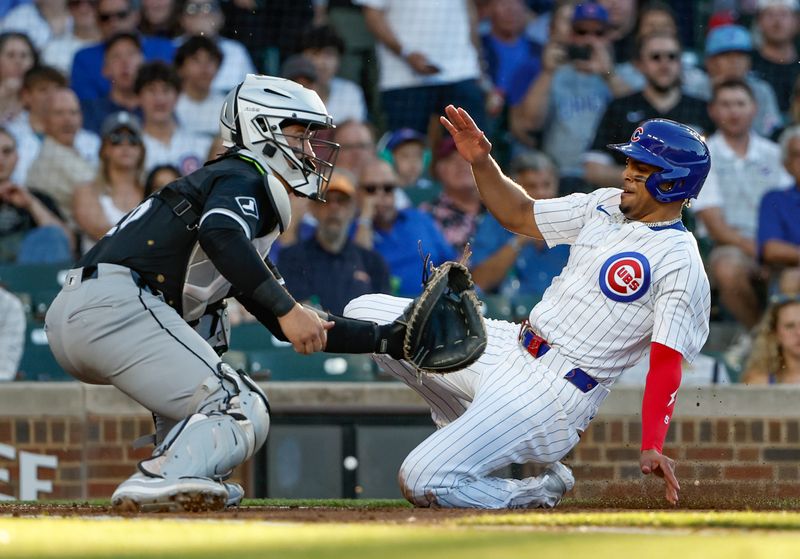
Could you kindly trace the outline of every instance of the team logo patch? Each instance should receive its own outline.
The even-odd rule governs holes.
[[[641,127],[637,127],[634,131],[630,139],[631,142],[637,142],[639,141],[641,136],[644,132],[643,128]]]
[[[636,252],[626,252],[614,255],[607,259],[601,268],[599,275],[599,280],[601,291],[612,300],[619,302],[632,302],[643,296],[648,290],[650,283],[650,264],[644,255]]]
[[[259,217],[257,204],[255,198],[249,197],[240,196],[235,198],[235,199],[241,210],[244,215],[252,217],[258,219]]]

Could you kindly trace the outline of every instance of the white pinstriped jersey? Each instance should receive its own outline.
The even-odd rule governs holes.
[[[709,330],[710,292],[708,281],[694,237],[681,226],[653,228],[639,222],[627,221],[619,210],[620,189],[604,188],[589,194],[576,194],[554,199],[536,201],[534,207],[536,222],[548,245],[571,244],[571,253],[566,266],[530,313],[531,326],[566,358],[607,385],[646,356],[651,342],[657,342],[679,351],[687,361],[692,362],[704,344]]]

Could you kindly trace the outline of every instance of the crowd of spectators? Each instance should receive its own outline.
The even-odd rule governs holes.
[[[493,141],[499,162],[533,197],[546,198],[621,184],[622,162],[605,144],[622,142],[641,120],[664,116],[690,125],[707,138],[713,163],[704,189],[684,218],[700,243],[713,288],[714,318],[739,328],[723,358],[749,382],[800,382],[798,349],[800,276],[800,7],[798,0],[677,0],[269,0],[16,0],[0,4],[0,265],[74,261],[126,213],[152,192],[219,155],[218,118],[224,95],[251,71],[281,75],[317,91],[337,124],[330,138],[342,145],[325,206],[294,197],[292,223],[271,252],[295,297],[336,313],[352,298],[371,291],[413,296],[421,290],[423,253],[435,264],[460,257],[469,244],[475,281],[483,297],[540,296],[567,261],[569,250],[506,232],[483,208],[470,169],[436,119],[450,103],[466,108]],[[2,312],[12,329],[18,335],[18,312]],[[2,308],[17,308],[0,290]],[[247,320],[245,312],[231,312],[239,320]]]

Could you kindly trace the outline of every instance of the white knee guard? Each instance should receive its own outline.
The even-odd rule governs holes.
[[[193,476],[223,479],[229,475],[231,470],[253,455],[264,442],[269,428],[269,409],[265,394],[251,379],[238,373],[226,364],[220,363],[216,375],[208,378],[198,389],[195,395],[195,413],[172,428],[161,445],[156,448],[152,457],[140,462],[139,467],[146,475],[167,477]]]

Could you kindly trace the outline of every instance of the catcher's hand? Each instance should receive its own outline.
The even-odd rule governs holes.
[[[485,350],[487,337],[479,301],[476,296],[470,272],[462,262],[447,261],[437,268],[432,266],[422,294],[412,301],[395,323],[406,327],[403,342],[403,358],[415,367],[418,371],[430,373],[446,373],[463,369],[477,360]]]

